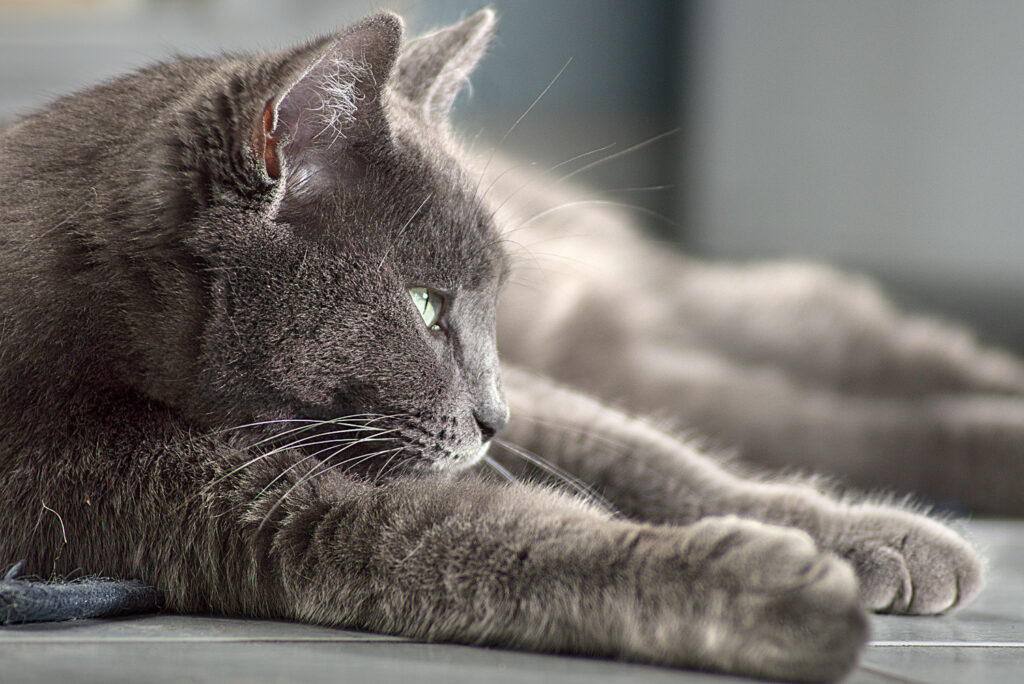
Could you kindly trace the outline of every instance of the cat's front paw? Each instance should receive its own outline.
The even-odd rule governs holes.
[[[850,565],[831,553],[820,551],[810,537],[801,531],[728,517],[705,519],[691,526],[691,560],[701,568],[701,594],[708,603],[723,612],[706,621],[710,628],[704,653],[718,659],[714,667],[729,672],[794,681],[834,681],[851,669],[867,636],[867,620],[858,602],[858,585]],[[724,592],[720,600],[714,599],[719,592]]]
[[[983,568],[981,559],[971,545],[952,530],[931,519],[897,509],[879,506],[859,506],[851,509],[847,515],[849,527],[834,549],[853,564],[859,581],[862,604],[869,610],[885,613],[922,615],[943,613],[968,603],[982,587]]]

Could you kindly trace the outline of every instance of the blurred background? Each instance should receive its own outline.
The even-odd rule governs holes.
[[[457,106],[456,119],[466,135],[497,142],[554,78],[550,88],[504,141],[503,148],[543,169],[585,155],[559,168],[565,172],[632,148],[573,177],[616,201],[632,204],[651,231],[695,254],[727,259],[812,258],[875,275],[906,305],[970,322],[986,340],[1024,351],[1024,5],[1014,0],[837,1],[490,0],[501,16],[499,39]],[[404,15],[413,34],[458,20],[488,0],[5,0],[0,0],[0,119],[8,119],[59,94],[171,54],[275,48],[342,25],[383,5]]]

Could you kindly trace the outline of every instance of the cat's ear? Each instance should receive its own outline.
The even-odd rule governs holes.
[[[403,27],[401,18],[391,12],[382,12],[366,18],[341,32],[306,45],[283,56],[275,65],[274,83],[263,102],[258,103],[259,110],[251,129],[251,150],[257,165],[273,181],[281,176],[283,162],[295,169],[308,165],[320,165],[337,156],[337,147],[372,138],[386,130],[382,93],[390,78],[402,43]]]
[[[495,29],[496,17],[492,9],[484,8],[458,24],[421,37],[406,44],[399,59],[394,87],[396,91],[420,107],[428,119],[439,120],[446,117],[456,97],[468,80],[470,74],[484,53]]]

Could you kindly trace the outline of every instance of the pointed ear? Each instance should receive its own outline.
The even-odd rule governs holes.
[[[339,33],[314,42],[292,51],[277,62],[271,88],[266,100],[258,103],[259,111],[252,125],[251,150],[256,164],[272,181],[281,177],[283,165],[289,165],[289,174],[304,166],[324,164],[335,146],[369,138],[386,130],[382,93],[390,79],[402,40],[403,26],[401,19],[393,13],[383,12],[368,17]],[[316,169],[307,169],[303,176],[308,176]],[[337,157],[335,149],[330,157]]]
[[[421,37],[407,44],[399,59],[394,89],[414,103],[420,106],[429,119],[439,120],[447,116],[456,97],[467,81],[470,74],[484,53],[495,29],[496,17],[492,9],[484,8],[458,24]]]

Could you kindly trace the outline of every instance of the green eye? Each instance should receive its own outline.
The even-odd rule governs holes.
[[[436,331],[441,329],[440,320],[444,306],[444,297],[435,291],[422,287],[410,287],[408,291],[418,312],[419,312],[424,322],[430,330]]]

